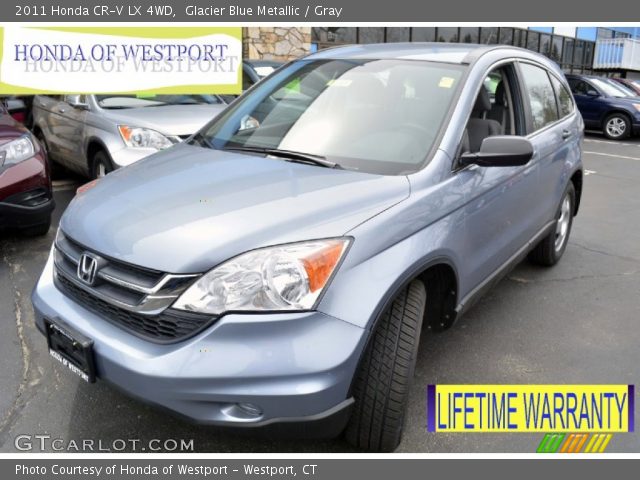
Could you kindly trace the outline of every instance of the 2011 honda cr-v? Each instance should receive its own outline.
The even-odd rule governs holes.
[[[554,265],[564,253],[582,190],[581,141],[584,127],[561,71],[554,63],[534,53],[514,48],[435,44],[385,44],[330,49],[291,63],[260,82],[189,140],[107,176],[76,196],[64,215],[49,259],[33,295],[38,327],[46,334],[51,355],[88,381],[103,379],[134,395],[200,422],[224,425],[262,426],[282,422],[307,422],[345,432],[350,442],[367,450],[394,450],[400,441],[407,398],[422,329],[445,330],[471,305],[473,299],[527,255],[539,264]]]

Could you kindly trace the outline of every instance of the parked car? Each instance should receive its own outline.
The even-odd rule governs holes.
[[[251,89],[188,141],[115,172],[83,189],[66,210],[50,257],[32,296],[38,328],[47,335],[53,357],[66,360],[86,382],[101,378],[136,396],[202,423],[246,427],[306,422],[306,433],[336,435],[346,427],[346,438],[362,449],[392,451],[399,443],[422,329],[444,330],[466,311],[477,297],[525,257],[548,267],[561,260],[582,193],[581,147],[583,124],[560,68],[544,57],[520,48],[438,44],[363,45],[326,50],[292,62]],[[493,103],[484,82],[496,78]]]
[[[120,167],[129,165],[151,154],[183,141],[218,114],[227,104],[217,95],[135,95],[107,94],[103,95],[88,95],[36,96],[33,105],[34,132],[52,160],[83,175],[93,178],[99,178]]]
[[[23,98],[14,96],[7,96],[2,98],[2,102],[4,105],[6,111],[18,122],[26,126],[26,123],[28,115],[28,108]]]
[[[627,89],[613,80],[601,77],[581,75],[567,75],[567,79],[579,110],[583,117],[586,129],[602,131],[607,138],[614,140],[621,140],[633,134],[640,132],[640,99]]]
[[[14,119],[9,113],[4,105],[0,104],[0,230],[15,229],[29,235],[44,235],[49,230],[54,203],[48,165],[45,155],[38,142],[25,127]]]
[[[247,90],[255,84],[272,73],[272,72],[281,67],[285,63],[271,60],[248,60],[243,60],[242,69],[243,74],[242,81],[242,88],[243,92]],[[239,95],[222,95],[222,97],[227,103],[231,103]]]
[[[635,95],[640,95],[640,80],[635,80],[619,78],[613,78],[611,79],[623,85],[627,88],[635,93]]]

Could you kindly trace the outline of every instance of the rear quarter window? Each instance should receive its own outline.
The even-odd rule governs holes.
[[[572,114],[574,110],[574,106],[572,96],[568,90],[563,83],[553,76],[551,76],[551,80],[555,91],[557,96],[559,113],[561,118],[563,118]]]
[[[539,130],[559,119],[558,111],[555,94],[548,74],[546,70],[540,67],[522,62],[521,69],[523,78],[530,106],[533,127],[533,131]]]

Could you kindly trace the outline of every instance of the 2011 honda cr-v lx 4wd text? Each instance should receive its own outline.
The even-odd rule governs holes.
[[[421,329],[441,330],[450,327],[479,294],[526,256],[543,265],[554,265],[564,253],[582,190],[581,142],[584,128],[562,73],[552,61],[518,48],[436,44],[386,44],[329,49],[290,63],[252,88],[189,140],[111,174],[80,192],[65,212],[49,259],[33,294],[38,327],[46,334],[51,355],[88,381],[103,379],[134,395],[199,422],[237,427],[303,422],[325,428],[327,434],[344,430],[348,440],[363,449],[390,451],[399,444]]]

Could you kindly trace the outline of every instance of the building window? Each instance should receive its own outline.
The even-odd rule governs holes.
[[[456,43],[459,41],[458,28],[454,27],[437,27],[437,42],[451,42]]]
[[[410,42],[410,27],[391,27],[386,29],[386,42]]]
[[[347,43],[356,43],[356,35],[357,31],[355,28],[345,27],[314,27],[312,30],[312,41],[319,44],[332,43],[340,44]]]
[[[499,30],[499,38],[497,43],[509,45],[513,45],[514,43],[514,29],[512,28],[502,28],[502,26]],[[485,28],[481,29],[485,31]]]
[[[482,27],[480,30],[480,44],[498,44],[499,42],[498,33],[499,35],[499,28],[495,27]]]
[[[462,27],[460,30],[460,41],[466,43],[479,43],[479,27]]]
[[[552,38],[550,51],[549,52],[549,57],[553,60],[559,63],[561,62],[563,47],[563,37],[557,36],[554,35]]]
[[[528,31],[527,33],[526,48],[533,51],[538,52],[539,50],[540,39],[540,35],[538,32],[532,31]]]
[[[411,30],[411,40],[415,42],[434,42],[436,39],[436,31],[435,27],[413,27]]]
[[[383,27],[362,27],[357,29],[359,33],[358,36],[358,43],[364,44],[375,43],[381,43],[385,41],[385,33]]]

